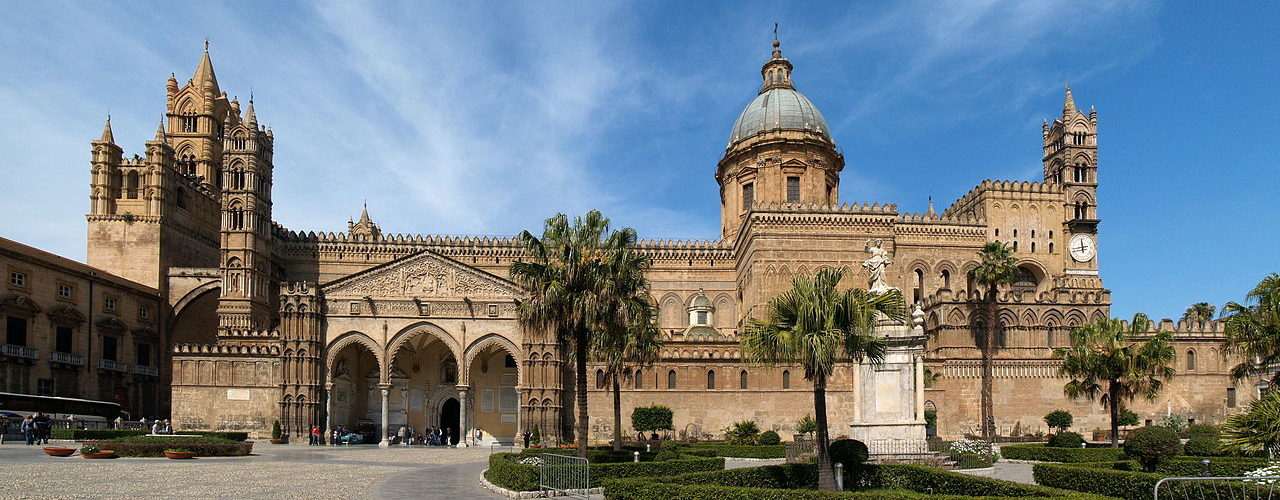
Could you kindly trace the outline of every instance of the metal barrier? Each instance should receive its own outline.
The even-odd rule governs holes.
[[[916,460],[936,454],[929,450],[929,444],[923,440],[912,440],[887,438],[874,440],[866,443],[871,460]]]
[[[555,454],[545,453],[541,455],[542,463],[539,468],[539,490],[557,493],[561,495],[589,498],[589,461],[585,458]]]
[[[490,455],[497,453],[503,450],[506,452],[515,452],[515,446],[512,444],[492,443],[490,447]]]
[[[1153,500],[1259,500],[1280,498],[1280,476],[1268,476],[1266,477],[1175,477],[1159,479],[1153,489]]]
[[[804,463],[809,461],[812,457],[816,456],[816,441],[807,439],[786,443],[785,447],[786,455],[786,463]]]

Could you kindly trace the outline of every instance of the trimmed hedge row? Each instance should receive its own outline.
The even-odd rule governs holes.
[[[673,449],[681,453],[698,456],[710,456],[734,458],[749,458],[770,459],[786,457],[786,444],[766,445],[738,445],[726,443],[664,443],[661,449]]]
[[[1210,460],[1209,469],[1209,476],[1226,477],[1236,477],[1243,476],[1245,472],[1252,471],[1269,465],[1268,459],[1247,457],[1194,457],[1180,456],[1163,463],[1156,468],[1156,472],[1168,476],[1201,476],[1203,469],[1202,460],[1206,459]]]
[[[1153,500],[1154,487],[1161,478],[1172,477],[1166,474],[1119,470],[1093,466],[1084,466],[1077,464],[1054,464],[1044,463],[1033,466],[1033,475],[1037,483],[1042,485],[1110,496],[1128,500]],[[1191,484],[1165,483],[1169,486],[1162,487],[1162,492],[1168,492],[1179,498],[1199,497],[1200,489],[1212,485],[1203,483]],[[1259,486],[1259,491],[1241,491],[1241,483],[1225,485],[1225,490],[1238,492],[1245,498],[1260,498],[1266,495],[1268,486]],[[1121,462],[1133,466],[1137,466],[1136,462]]]
[[[1080,463],[1089,462],[1104,462],[1124,460],[1125,458],[1123,449],[1110,447],[1104,448],[1063,448],[1049,447],[1042,444],[1024,444],[1020,445],[1008,445],[1001,447],[1001,453],[1005,459],[1030,460],[1048,462]]]
[[[812,489],[817,480],[817,466],[813,464],[789,464],[781,465],[688,474],[666,477],[610,480],[605,483],[605,497],[611,500],[667,500],[674,498],[697,500],[781,500],[788,499],[811,500],[856,499],[924,500],[963,500],[1026,497],[1079,500],[1099,500],[1103,497],[1032,485],[1027,485],[961,474],[918,465],[896,464],[872,465],[860,468],[854,483],[874,491],[825,492]],[[969,496],[973,492],[982,492],[987,496]]]
[[[51,434],[51,439],[84,440],[97,440],[112,439],[129,436],[143,436],[149,434],[149,431],[141,430],[126,430],[104,429],[89,430],[81,429],[52,429]],[[246,441],[249,433],[243,432],[192,431],[181,431],[182,434],[194,434],[209,437],[228,439],[232,441]]]
[[[716,457],[686,457],[677,459],[662,461],[634,462],[589,463],[590,488],[600,486],[604,480],[610,479],[672,475],[688,472],[715,471],[724,470],[724,459]],[[500,453],[489,456],[489,468],[484,472],[485,479],[498,486],[517,491],[537,491],[539,466],[520,464],[517,460],[531,456],[514,453]]]
[[[114,451],[116,455],[124,457],[164,457],[164,450],[178,448],[194,452],[199,456],[207,457],[212,456],[245,456],[251,453],[253,442],[234,442],[219,439],[218,442],[212,442],[214,438],[203,438],[199,441],[193,442],[190,437],[184,442],[137,442],[115,441],[89,441],[85,443],[97,446],[101,449],[108,449]]]

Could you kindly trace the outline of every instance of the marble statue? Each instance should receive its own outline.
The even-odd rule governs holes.
[[[869,240],[864,247],[864,251],[871,256],[863,262],[862,266],[867,272],[869,276],[868,285],[868,290],[877,293],[883,293],[893,289],[888,284],[885,278],[885,271],[888,265],[892,264],[892,260],[889,257],[889,252],[882,247],[882,240],[877,239],[873,241]]]

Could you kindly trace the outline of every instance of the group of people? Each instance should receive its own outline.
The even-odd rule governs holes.
[[[425,434],[417,431],[411,427],[401,426],[392,440],[392,444],[398,444],[406,446],[413,444],[417,445],[446,446],[453,446],[452,432],[451,428],[445,428],[429,427]]]
[[[162,434],[173,434],[171,423],[168,419],[162,420],[156,419],[152,424],[150,428],[151,434],[155,435]],[[140,419],[140,423],[146,428],[146,420],[145,417]]]
[[[27,416],[22,420],[20,430],[24,437],[26,445],[33,445],[48,444],[53,424],[53,417],[38,412]],[[8,418],[2,418],[4,428],[0,430],[0,436],[8,432]],[[3,437],[0,437],[0,442],[2,442]]]

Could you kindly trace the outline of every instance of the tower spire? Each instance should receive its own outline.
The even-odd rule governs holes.
[[[100,141],[105,142],[114,143],[114,139],[111,126],[111,119],[109,114],[108,114],[100,140]]]
[[[155,136],[153,140],[156,142],[163,142],[166,138],[166,134],[164,128],[164,119],[162,118],[159,123]]]
[[[1077,110],[1069,83],[1069,82],[1065,84],[1065,96],[1063,112],[1063,116],[1066,117],[1074,114]]]
[[[208,40],[206,37],[205,44],[205,50],[198,65],[193,76],[192,81],[199,87],[211,86],[215,95],[219,94],[218,86],[208,50]]]

